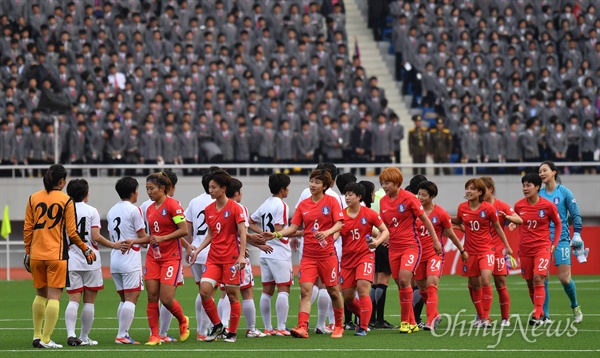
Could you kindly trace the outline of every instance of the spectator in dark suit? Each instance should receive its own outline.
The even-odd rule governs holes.
[[[365,119],[361,119],[359,123],[353,130],[351,134],[350,141],[350,146],[353,150],[353,161],[356,163],[365,163],[371,158],[372,152],[372,132],[367,128],[368,124]],[[361,169],[360,175],[365,175],[365,170]]]

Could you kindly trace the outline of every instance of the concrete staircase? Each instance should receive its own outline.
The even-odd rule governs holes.
[[[375,42],[373,39],[372,30],[367,27],[367,13],[368,0],[351,0],[345,2],[346,18],[346,27],[348,38],[348,47],[352,56],[354,53],[354,41],[355,35],[358,42],[361,55],[361,64],[365,69],[368,77],[376,76],[378,79],[379,86],[385,90],[389,108],[398,114],[401,123],[404,127],[405,133],[405,138],[401,142],[401,163],[413,163],[408,153],[408,132],[414,125],[411,119],[411,113],[410,106],[404,101],[410,101],[410,98],[404,98],[401,94],[401,82],[395,82],[395,73],[394,55],[388,55],[389,43],[385,42]]]

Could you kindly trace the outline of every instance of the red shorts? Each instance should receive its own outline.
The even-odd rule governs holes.
[[[344,289],[356,287],[358,280],[364,280],[368,281],[372,283],[374,276],[374,254],[364,256],[356,267],[352,268],[341,268],[340,273],[340,279],[339,279],[342,291]]]
[[[212,282],[216,287],[216,284],[221,283],[226,286],[237,286],[241,285],[244,281],[244,270],[230,270],[236,263],[224,264],[216,264],[208,262],[205,265],[205,270],[202,276],[201,282],[207,281]]]
[[[481,275],[481,271],[486,270],[494,271],[493,270],[495,262],[495,257],[494,252],[490,251],[490,252],[486,254],[476,255],[470,255],[467,263],[463,265],[463,271],[462,276],[469,277],[475,277]]]
[[[316,283],[318,277],[326,287],[335,286],[338,284],[339,264],[337,254],[333,253],[326,258],[318,259],[309,258],[304,255],[300,263],[299,276],[299,280],[300,284],[309,282],[312,283]]]
[[[551,258],[550,248],[542,248],[533,256],[519,256],[521,268],[522,276],[526,280],[532,280],[534,275],[542,275],[546,276]]]
[[[144,270],[144,280],[160,280],[160,283],[163,284],[177,286],[180,279],[181,271],[181,260],[158,261],[147,256],[146,263]]]
[[[416,247],[416,248],[407,249],[402,252],[389,252],[389,257],[391,273],[394,279],[399,279],[400,270],[406,270],[410,271],[414,273],[416,270],[420,261],[420,248]]]
[[[500,252],[496,251],[495,254],[495,261],[493,271],[493,275],[498,276],[504,276],[508,275],[508,268],[506,264],[504,256],[500,250]]]
[[[442,255],[438,256],[437,254],[421,260],[414,274],[415,274],[414,279],[418,281],[426,280],[430,276],[435,276],[440,277],[442,273],[443,269],[444,261],[444,256]]]

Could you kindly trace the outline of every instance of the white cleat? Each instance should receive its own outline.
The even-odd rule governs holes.
[[[510,321],[506,319],[503,319],[500,324],[501,327],[509,327],[510,325]]]
[[[98,341],[93,340],[88,337],[89,338],[83,339],[81,339],[81,346],[96,346],[98,345]]]
[[[63,348],[63,346],[59,344],[58,344],[51,340],[47,343],[44,343],[43,340],[40,340],[39,345],[38,347],[41,348],[51,349],[58,348]]]
[[[251,330],[247,331],[246,336],[248,338],[262,338],[267,336],[268,335],[264,333],[257,329],[253,329],[255,330]]]
[[[583,319],[583,315],[580,306],[576,306],[578,307],[573,308],[574,322],[577,323],[581,323]]]

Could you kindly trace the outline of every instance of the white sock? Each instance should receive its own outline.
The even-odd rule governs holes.
[[[161,303],[160,312],[160,326],[159,335],[162,336],[167,336],[168,334],[168,330],[171,324],[173,317],[172,313],[167,309],[167,307],[162,304]]]
[[[79,302],[69,301],[65,311],[65,321],[67,333],[67,337],[76,337],[75,328],[78,315]]]
[[[81,314],[81,328],[80,339],[84,340],[89,338],[88,336],[90,332],[93,322],[94,322],[95,308],[93,303],[84,303],[84,305]]]
[[[260,309],[262,318],[264,325],[264,329],[267,330],[273,330],[271,312],[271,300],[272,296],[265,293],[262,293],[260,300]]]
[[[335,321],[331,298],[328,293],[327,298],[328,296],[328,311],[327,309],[328,320],[329,324],[333,324]]]
[[[123,302],[119,311],[119,328],[117,337],[122,338],[128,336],[128,332],[133,321],[135,312],[136,305],[133,302],[127,301]]]
[[[197,294],[197,296],[195,302],[195,310],[197,322],[197,331],[200,335],[204,336],[206,332],[203,332],[201,328],[202,322],[202,311],[203,309],[202,302],[200,294]]]
[[[316,300],[319,292],[319,288],[315,285],[313,285],[313,289],[311,295],[310,301],[311,307]]]
[[[286,322],[289,310],[289,293],[285,292],[279,292],[277,296],[275,308],[276,308],[277,322],[277,330],[286,330]]]
[[[327,317],[330,303],[330,298],[328,293],[326,289],[319,289],[319,293],[317,301],[318,310],[318,314],[317,327],[325,326],[325,321]]]
[[[220,299],[218,303],[217,307],[222,324],[227,328],[229,327],[230,311],[231,311],[230,304],[228,297],[227,296],[225,297]]]
[[[247,330],[252,331],[256,329],[256,313],[255,304],[253,299],[247,299],[242,301],[242,309],[246,322]]]
[[[123,307],[124,302],[119,302],[119,305],[117,311],[117,319],[119,319],[122,307]]]

